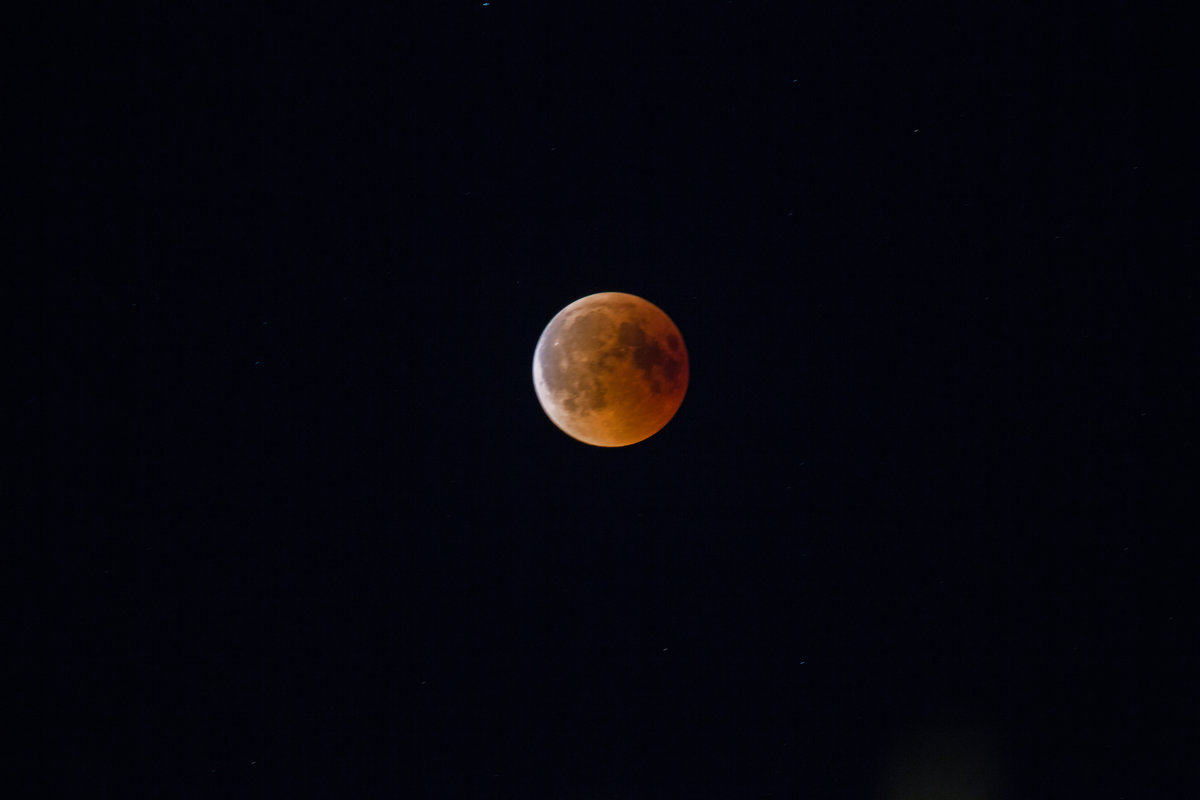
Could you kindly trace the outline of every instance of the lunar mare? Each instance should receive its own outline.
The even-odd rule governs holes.
[[[583,297],[561,310],[546,327],[538,341],[533,360],[533,379],[539,402],[550,419],[568,435],[591,445],[615,447],[633,444],[654,435],[668,423],[680,407],[688,385],[689,371],[688,355],[680,331],[661,309],[638,296],[617,292],[604,292]]]

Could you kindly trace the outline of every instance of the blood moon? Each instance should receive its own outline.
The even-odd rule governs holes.
[[[677,326],[661,309],[638,296],[617,292],[603,292],[580,298],[557,313],[540,336],[533,359],[533,381],[540,404],[547,415],[561,430],[579,441],[598,446],[617,447],[637,443],[657,433],[672,419],[682,402],[688,386],[689,366],[687,351]]]

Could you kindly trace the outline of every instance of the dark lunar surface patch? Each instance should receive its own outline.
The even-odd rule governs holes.
[[[646,343],[647,339],[646,333],[642,327],[633,323],[627,322],[622,322],[619,327],[618,342],[621,346],[628,347],[641,347]]]
[[[661,365],[662,371],[669,381],[673,384],[677,383],[683,368],[683,361],[673,358],[665,357]]]
[[[634,363],[638,369],[644,372],[651,389],[655,394],[661,394],[663,390],[662,383],[652,375],[653,368],[657,365],[672,384],[676,383],[682,369],[682,361],[668,356],[658,341],[649,339],[643,327],[634,323],[622,322],[618,332],[618,342],[621,346],[631,348]],[[678,336],[671,334],[667,337],[667,346],[676,351],[682,348],[682,343]]]
[[[650,341],[634,350],[634,360],[638,368],[648,373],[651,371],[654,366],[663,364],[665,359],[665,353],[659,344],[654,341]]]

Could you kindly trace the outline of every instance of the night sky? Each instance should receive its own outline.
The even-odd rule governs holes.
[[[1147,384],[1158,291],[1142,269],[1141,179],[1152,163],[1140,125],[1139,39],[1118,4],[1056,12],[1037,4],[813,4],[730,2],[556,5],[497,3],[293,4],[281,12],[214,4],[72,20],[33,68],[45,88],[47,310],[33,329],[49,343],[45,382],[23,394],[21,424],[47,473],[33,536],[17,550],[51,569],[18,593],[17,685],[53,684],[16,702],[40,721],[12,775],[49,796],[133,797],[700,798],[1161,797],[1188,753],[1182,657],[1195,655],[1194,619],[1177,599],[1192,578],[1149,536],[1156,427],[1170,410]],[[529,374],[537,336],[560,308],[598,290],[636,293],[664,309],[682,330],[691,358],[691,388],[677,416],[652,439],[623,449],[592,448],[563,435],[540,410]]]

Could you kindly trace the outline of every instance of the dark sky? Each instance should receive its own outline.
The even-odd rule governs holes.
[[[1139,38],[1118,3],[1055,12],[1038,4],[943,3],[922,12],[909,4],[561,3],[550,9],[497,3],[300,4],[272,13],[233,3],[73,21],[36,69],[47,88],[49,298],[50,382],[27,403],[52,486],[37,549],[56,576],[24,594],[17,614],[35,623],[23,669],[56,687],[23,702],[50,725],[16,774],[53,794],[82,780],[99,796],[607,798],[1159,797],[1183,748],[1186,714],[1166,687],[1181,654],[1183,569],[1150,572],[1151,427],[1164,408],[1145,383],[1154,291],[1141,269]],[[639,294],[664,309],[684,332],[692,379],[682,410],[660,434],[628,449],[591,448],[563,436],[539,409],[529,374],[537,335],[563,305],[605,289]]]

